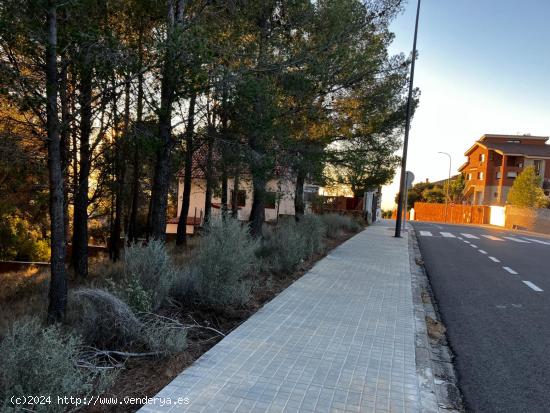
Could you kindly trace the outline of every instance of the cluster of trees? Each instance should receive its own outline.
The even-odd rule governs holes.
[[[445,181],[443,185],[427,182],[420,182],[412,186],[408,191],[407,205],[408,209],[413,208],[415,202],[438,203],[445,203],[445,202],[448,195],[448,202],[458,204],[462,203],[464,199],[464,191],[466,182],[463,173],[451,178],[450,182]],[[395,202],[397,203],[398,196],[396,195]]]
[[[174,209],[173,192],[174,173],[183,163],[185,183],[181,218],[188,216],[192,155],[199,149],[206,155],[207,198],[204,218],[210,215],[212,193],[221,187],[223,212],[229,214],[237,202],[228,198],[228,176],[236,177],[233,195],[237,196],[240,173],[251,174],[254,192],[250,223],[252,235],[261,235],[266,195],[265,184],[277,170],[285,170],[296,183],[295,205],[297,217],[304,212],[302,192],[306,178],[321,181],[328,164],[340,171],[337,178],[358,193],[391,179],[399,160],[394,154],[399,145],[406,104],[407,73],[410,62],[404,55],[391,56],[387,49],[394,36],[387,27],[402,7],[403,0],[71,0],[3,0],[0,6],[0,125],[1,157],[2,215],[23,215],[41,228],[51,247],[50,320],[64,317],[67,287],[65,260],[68,241],[72,244],[72,265],[77,276],[88,275],[88,243],[93,222],[107,228],[110,240],[119,240],[123,234],[130,241],[142,236],[164,240],[167,216]],[[177,244],[186,244],[185,225],[179,225]],[[119,242],[110,242],[111,258],[119,258]],[[9,193],[23,202],[3,197],[7,187],[15,189]]]

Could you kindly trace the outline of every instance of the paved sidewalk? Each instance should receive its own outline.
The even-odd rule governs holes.
[[[415,330],[407,237],[396,239],[386,222],[372,226],[335,249],[301,278],[266,305],[183,372],[158,394],[158,398],[188,397],[189,405],[144,406],[142,412],[389,412],[420,412],[420,395],[415,362]]]

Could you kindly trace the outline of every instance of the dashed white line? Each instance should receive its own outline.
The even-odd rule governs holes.
[[[474,239],[478,239],[480,238],[476,236],[468,233],[464,233],[460,234],[467,238]]]
[[[465,240],[462,242],[469,244],[472,242]]]
[[[501,267],[506,271],[510,273],[510,274],[517,275],[518,273],[509,267],[505,266]]]
[[[432,233],[429,231],[420,231],[420,235],[423,236],[432,236]]]
[[[474,248],[478,248],[478,246],[474,244],[470,244],[470,246]]]
[[[524,236],[524,239],[530,241],[546,245],[550,245],[550,242],[538,240],[539,239],[525,238]]]
[[[482,235],[482,236],[491,240],[498,241],[504,241],[503,239],[490,235]]]
[[[523,281],[523,283],[527,285],[529,287],[535,291],[540,292],[544,291],[539,287],[533,283],[529,281]]]
[[[445,232],[440,232],[443,237],[450,238],[455,238],[455,235],[451,234],[453,233]]]
[[[478,250],[478,251],[483,254],[487,254],[487,252],[481,249]]]
[[[496,258],[492,256],[489,256],[488,258],[493,261],[497,263],[498,263],[500,262],[501,261]]]
[[[529,241],[527,241],[520,239],[512,237],[503,237],[503,238],[519,243],[529,243]]]

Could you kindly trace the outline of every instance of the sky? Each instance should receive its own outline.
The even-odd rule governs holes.
[[[547,20],[550,15],[550,0],[422,0],[417,48],[418,52],[414,83],[421,90],[420,103],[413,120],[410,133],[407,169],[415,174],[415,183],[426,180],[435,181],[448,178],[449,157],[436,152],[448,152],[451,156],[452,173],[456,175],[458,167],[465,162],[464,152],[484,133],[550,135],[550,25]],[[411,54],[413,40],[416,0],[408,0],[403,13],[390,26],[396,37],[389,52]],[[399,184],[399,169],[393,183],[383,188],[382,209],[392,209]]]

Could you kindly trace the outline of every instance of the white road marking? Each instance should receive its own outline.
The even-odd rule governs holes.
[[[503,268],[506,271],[510,273],[510,274],[517,275],[518,273],[509,267],[505,266],[501,268]]]
[[[544,291],[539,287],[533,283],[529,281],[523,281],[526,285],[535,291],[540,292]]]
[[[469,244],[472,242],[465,240],[462,242]]]
[[[480,238],[476,236],[468,233],[464,233],[460,234],[467,238],[474,239],[478,239]]]
[[[487,254],[487,252],[483,250],[479,249],[478,251],[483,254]]]
[[[504,241],[503,239],[490,235],[482,235],[482,236],[491,240],[500,241]]]
[[[420,235],[423,236],[432,236],[432,233],[429,231],[420,231]]]
[[[501,261],[496,258],[492,256],[489,256],[488,258],[493,261],[498,263]]]
[[[478,248],[478,246],[474,244],[470,244],[470,246],[474,248]]]
[[[529,243],[529,241],[527,241],[520,239],[512,237],[503,237],[503,238],[519,243]]]
[[[527,238],[524,237],[524,239],[530,241],[546,245],[550,245],[550,242],[538,240],[537,239]]]
[[[455,237],[452,233],[446,232],[440,232],[443,237],[450,238],[455,238]]]

